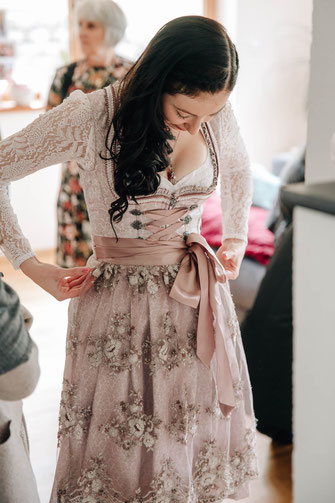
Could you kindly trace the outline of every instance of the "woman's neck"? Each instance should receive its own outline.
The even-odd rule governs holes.
[[[112,65],[115,59],[114,47],[110,47],[106,48],[105,47],[100,49],[97,52],[90,54],[86,56],[86,60],[89,66],[94,67],[106,66],[105,67]]]

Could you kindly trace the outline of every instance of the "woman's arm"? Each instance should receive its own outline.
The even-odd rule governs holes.
[[[79,281],[86,278],[89,272],[82,268],[67,270],[39,262],[34,255],[29,243],[22,233],[8,197],[7,185],[12,181],[17,180],[42,168],[70,160],[76,160],[83,168],[93,169],[95,161],[94,123],[89,100],[83,92],[77,90],[64,103],[47,113],[42,115],[24,129],[1,142],[0,147],[0,247],[15,268],[21,267],[23,272],[59,300],[78,295],[78,288],[73,291],[62,284],[62,280],[67,276],[73,276]]]
[[[220,165],[220,190],[223,226],[222,245],[216,254],[225,268],[229,279],[237,279],[247,243],[248,220],[252,197],[252,179],[249,158],[230,104],[228,101],[225,108],[214,122],[213,127],[219,145]]]
[[[94,166],[95,158],[95,147],[93,118],[89,101],[84,93],[76,91],[62,104],[49,112],[42,115],[24,129],[0,142],[0,247],[16,269],[21,263],[34,255],[28,242],[23,235],[11,206],[6,185],[13,181],[17,180],[45,167],[70,160],[76,160],[84,168]]]

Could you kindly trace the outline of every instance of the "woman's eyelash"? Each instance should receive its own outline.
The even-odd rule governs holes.
[[[179,111],[177,110],[176,112],[178,116],[179,117],[183,119],[185,119],[189,116],[185,116],[181,115]]]

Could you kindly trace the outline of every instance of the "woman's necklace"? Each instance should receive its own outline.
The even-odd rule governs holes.
[[[167,179],[174,185],[178,182],[177,178],[174,172],[172,160],[170,156],[169,157],[169,164],[167,168]],[[180,132],[179,132],[175,142],[174,148],[176,147],[180,134]]]

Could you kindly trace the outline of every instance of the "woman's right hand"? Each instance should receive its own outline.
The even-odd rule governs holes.
[[[54,265],[40,262],[35,256],[24,261],[20,266],[23,273],[33,280],[33,281],[59,301],[79,296],[91,288],[94,278],[91,274],[93,269],[87,267],[62,268]]]

